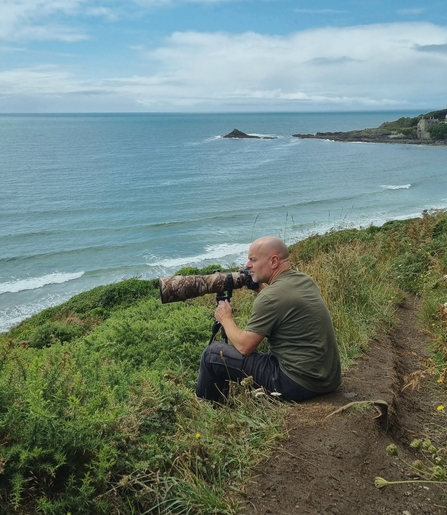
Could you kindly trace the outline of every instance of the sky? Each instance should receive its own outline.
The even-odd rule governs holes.
[[[182,0],[0,0],[0,113],[167,112],[277,112],[418,110],[425,111],[447,108],[447,5],[446,0]]]

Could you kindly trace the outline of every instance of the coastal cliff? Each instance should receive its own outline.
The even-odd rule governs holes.
[[[344,132],[318,132],[314,134],[293,134],[293,137],[304,139],[326,139],[335,141],[350,142],[391,143],[429,145],[447,145],[447,109],[435,111],[412,118],[404,117],[392,122],[385,122],[377,128],[369,128]]]

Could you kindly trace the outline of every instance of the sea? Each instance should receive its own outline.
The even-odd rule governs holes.
[[[185,266],[201,267],[212,264],[244,266],[250,242],[263,235],[274,235],[291,244],[312,235],[340,229],[380,225],[389,220],[419,217],[424,210],[447,208],[447,147],[397,144],[345,143],[313,139],[297,139],[293,134],[364,129],[405,116],[422,114],[412,110],[379,112],[175,114],[118,114],[0,115],[0,332],[5,332],[29,316],[91,288],[135,277],[146,279],[169,276]],[[236,128],[248,134],[266,137],[258,139],[228,139],[221,137]]]

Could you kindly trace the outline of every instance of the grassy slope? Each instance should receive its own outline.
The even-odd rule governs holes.
[[[193,391],[200,355],[210,338],[215,296],[209,295],[182,303],[161,305],[156,281],[130,280],[85,292],[58,307],[48,309],[0,336],[0,505],[2,513],[94,514],[167,513],[234,513],[235,508],[224,494],[242,483],[246,469],[261,459],[283,435],[286,406],[266,396],[256,396],[249,386],[235,386],[229,405],[218,409],[196,400]],[[391,222],[362,230],[349,229],[310,238],[291,247],[291,263],[316,279],[333,317],[345,370],[376,334],[393,328],[395,308],[409,291],[424,298],[424,318],[433,338],[434,359],[442,388],[447,368],[446,323],[443,304],[447,301],[447,214],[437,211],[413,220]],[[233,306],[240,325],[247,320],[254,294],[247,289],[235,290]],[[189,268],[185,273],[200,273]]]

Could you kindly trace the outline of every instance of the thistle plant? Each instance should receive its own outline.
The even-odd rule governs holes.
[[[447,485],[447,448],[443,447],[436,447],[430,439],[421,440],[417,438],[410,443],[410,448],[415,451],[419,451],[422,455],[422,459],[418,459],[410,464],[401,459],[401,461],[415,473],[419,476],[413,480],[389,481],[381,477],[375,477],[375,486],[380,489],[390,485],[413,483],[424,483],[443,484]],[[389,455],[394,456],[398,456],[398,450],[396,444],[390,444],[386,450]]]

